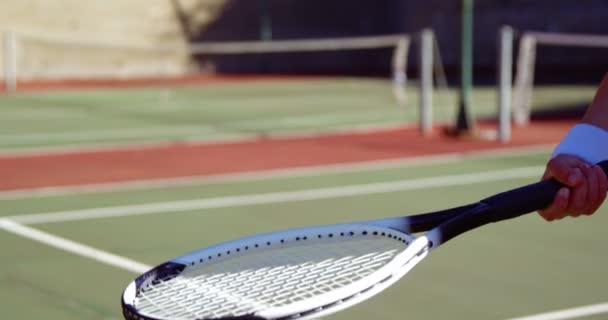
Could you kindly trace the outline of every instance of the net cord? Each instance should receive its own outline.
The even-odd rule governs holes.
[[[407,61],[410,42],[410,34],[394,34],[371,36],[330,38],[262,41],[228,41],[189,43],[173,43],[169,45],[147,45],[107,43],[95,41],[69,39],[43,34],[29,32],[7,32],[3,38],[7,39],[9,34],[15,44],[31,42],[50,46],[71,47],[92,50],[119,50],[136,53],[147,53],[165,56],[174,55],[234,55],[272,53],[314,52],[365,49],[393,48],[391,60],[391,69],[393,81],[396,85],[405,86]],[[11,86],[11,91],[15,90],[12,85],[11,79],[19,79],[16,70],[11,77],[5,77],[6,86]]]

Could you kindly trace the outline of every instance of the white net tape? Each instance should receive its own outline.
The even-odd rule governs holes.
[[[604,35],[581,34],[538,32],[524,32],[521,36],[519,50],[513,96],[513,104],[514,120],[517,125],[524,126],[529,123],[532,106],[532,99],[535,73],[537,46],[572,47],[601,48],[608,48],[608,36]]]
[[[192,67],[192,56],[197,55],[234,55],[280,53],[362,50],[387,48],[393,50],[391,74],[405,74],[410,37],[406,34],[396,34],[360,37],[326,38],[265,41],[213,42],[160,44],[153,45],[106,43],[93,40],[73,40],[39,34],[14,33],[6,32],[4,36],[4,42],[12,44],[14,48],[6,46],[5,55],[9,52],[16,56],[8,69],[13,74],[3,71],[5,80],[65,77],[69,78],[96,77],[124,77],[177,75],[196,71]]]

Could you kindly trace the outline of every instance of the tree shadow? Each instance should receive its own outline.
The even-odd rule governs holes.
[[[218,18],[194,35],[191,41],[197,42],[246,41],[307,39],[316,38],[335,38],[384,34],[397,32],[399,26],[392,17],[395,13],[392,9],[395,5],[392,0],[389,5],[379,6],[372,2],[354,2],[347,0],[228,0]],[[195,59],[202,65],[210,65],[216,73],[316,75],[350,75],[380,77],[390,77],[392,47],[379,49],[302,52],[217,55],[196,55]],[[348,14],[344,13],[347,7]]]

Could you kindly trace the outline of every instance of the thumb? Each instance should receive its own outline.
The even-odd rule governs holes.
[[[584,180],[584,175],[580,168],[580,167],[589,166],[583,161],[571,156],[558,156],[547,163],[547,169],[545,177],[552,177],[561,183],[569,187],[575,187],[581,184]]]

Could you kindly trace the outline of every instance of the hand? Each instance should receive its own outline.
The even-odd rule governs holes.
[[[581,215],[591,215],[599,208],[605,199],[608,188],[608,179],[602,169],[598,166],[592,166],[577,157],[569,155],[563,154],[550,160],[547,165],[543,180],[551,178],[554,178],[566,186],[560,189],[551,205],[547,208],[539,211],[539,213],[545,220],[550,221],[561,219],[566,216],[577,217]]]

